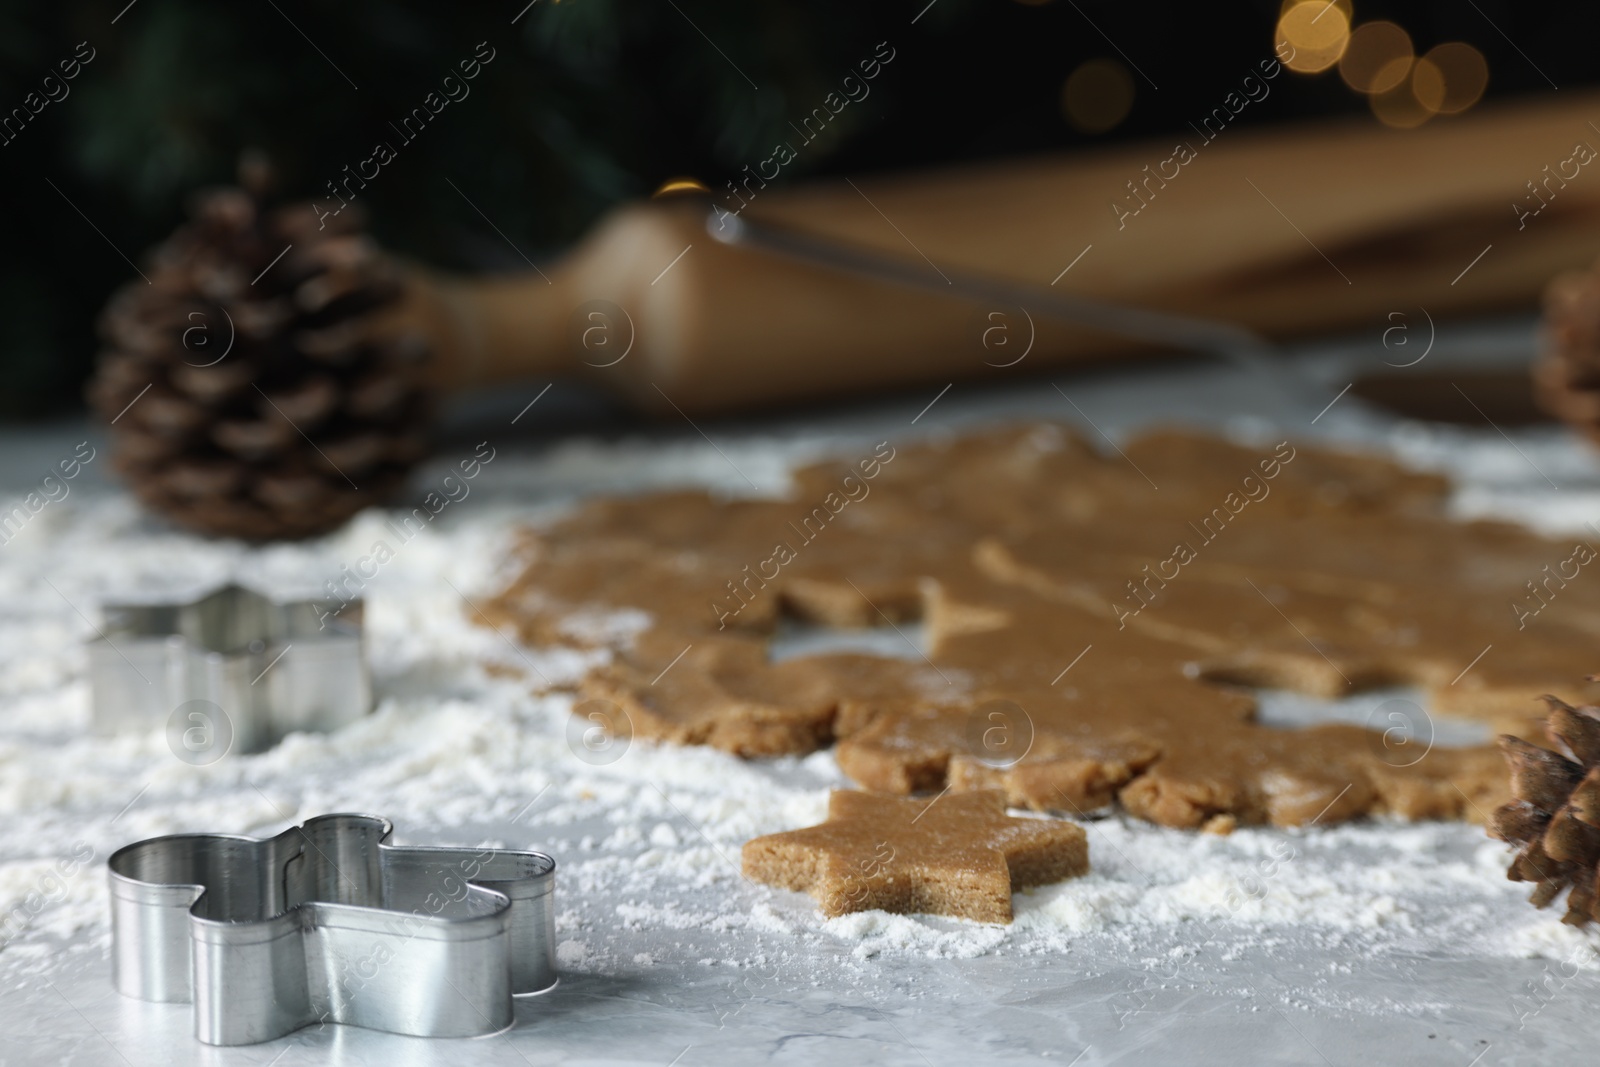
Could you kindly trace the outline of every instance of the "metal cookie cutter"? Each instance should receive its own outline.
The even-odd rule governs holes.
[[[371,704],[371,688],[363,651],[362,602],[315,599],[280,601],[231,583],[193,601],[106,604],[102,633],[88,645],[94,727],[101,734],[167,725],[181,759],[180,743],[195,754],[194,762],[210,762],[232,749],[245,753],[264,751],[292,731],[332,731],[367,713]]]
[[[496,849],[390,846],[391,822],[371,815],[330,813],[270,838],[201,834],[158,837],[126,846],[110,856],[114,983],[121,994],[150,1002],[193,1002],[196,1037],[209,1045],[239,1045],[271,1040],[321,1020],[426,1037],[472,1037],[502,1030],[513,1023],[512,996],[539,992],[554,986],[554,860],[542,853]]]

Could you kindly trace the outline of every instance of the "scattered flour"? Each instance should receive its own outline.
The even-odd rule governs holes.
[[[279,592],[312,591],[383,535],[382,515],[370,514],[321,542],[257,549],[184,537],[142,516],[124,496],[77,493],[0,550],[0,983],[48,971],[62,943],[103,952],[108,938],[103,861],[116,847],[147,836],[182,831],[270,832],[320,812],[366,809],[394,819],[400,840],[538,847],[558,856],[562,968],[605,973],[702,962],[765,975],[782,966],[813,981],[865,981],[879,958],[1070,957],[1081,970],[1135,958],[1162,974],[1259,953],[1308,954],[1337,969],[1340,959],[1426,952],[1464,959],[1568,958],[1593,968],[1600,940],[1520,903],[1527,889],[1504,880],[1505,850],[1472,825],[1372,822],[1301,832],[1246,828],[1224,838],[1166,830],[1114,815],[1087,822],[1094,871],[1087,877],[1017,895],[1015,923],[1008,927],[873,912],[823,920],[807,898],[745,883],[739,871],[739,846],[752,836],[819,822],[830,787],[844,783],[830,753],[752,764],[706,749],[634,744],[612,763],[599,764],[569,741],[570,699],[531,691],[541,677],[557,685],[576,678],[603,654],[522,649],[472,621],[471,601],[499,586],[516,525],[554,512],[514,503],[521,487],[617,485],[731,481],[715,451],[573,444],[534,462],[507,455],[493,469],[510,487],[404,544],[366,591],[371,660],[380,701],[373,714],[335,735],[295,735],[270,752],[195,768],[172,757],[161,735],[90,736],[82,641],[101,597],[184,592],[233,577]],[[1510,484],[1524,485],[1512,450],[1480,440],[1469,455],[1429,437],[1398,441],[1400,452],[1423,464],[1488,471],[1460,493],[1464,515],[1506,509]],[[739,453],[762,484],[781,489],[783,469],[806,448],[753,443]],[[572,633],[622,640],[646,623],[637,612],[569,619]],[[1549,522],[1570,530],[1589,513],[1587,496]],[[1537,454],[1555,469],[1558,447]]]

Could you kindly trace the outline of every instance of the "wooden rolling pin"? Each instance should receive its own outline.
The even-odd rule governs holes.
[[[579,374],[620,390],[645,407],[704,412],[905,384],[1014,373],[1153,347],[1045,316],[1035,316],[1033,347],[1020,367],[1001,369],[1025,337],[999,359],[983,335],[996,322],[1021,330],[1016,310],[939,291],[939,279],[958,272],[1089,298],[1236,323],[1275,338],[1388,323],[1388,313],[1426,308],[1433,317],[1533,306],[1543,284],[1557,272],[1590,263],[1600,245],[1600,177],[1584,167],[1599,142],[1600,95],[1563,92],[1560,97],[1503,105],[1408,131],[1385,130],[1366,119],[1252,131],[1224,129],[1208,142],[1198,132],[1111,151],[990,164],[929,174],[765,187],[748,177],[739,197],[662,200],[621,207],[560,263],[540,274],[466,281],[417,272],[386,328],[420,330],[437,351],[439,382],[455,386],[542,375]],[[926,273],[924,287],[874,280],[715,239],[729,218],[796,232]]]

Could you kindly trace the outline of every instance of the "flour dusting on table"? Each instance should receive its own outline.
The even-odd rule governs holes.
[[[1471,824],[1367,822],[1301,831],[1245,828],[1225,837],[1161,829],[1114,814],[1088,821],[1092,874],[1018,895],[1011,927],[869,912],[824,921],[807,898],[746,883],[738,873],[739,849],[747,838],[820,821],[829,788],[846,784],[828,752],[759,764],[707,749],[634,744],[613,763],[586,762],[571,739],[570,698],[531,692],[529,679],[569,685],[604,653],[522,649],[474,622],[472,602],[498,588],[517,524],[546,517],[577,488],[699,483],[744,492],[710,447],[577,444],[534,460],[504,455],[493,471],[500,487],[406,543],[366,588],[370,656],[380,701],[373,715],[333,736],[295,735],[268,753],[196,767],[173,758],[161,733],[111,738],[89,736],[84,649],[99,599],[154,592],[177,596],[232,577],[280,593],[311,593],[385,534],[381,513],[367,513],[339,534],[311,544],[255,549],[188,538],[141,516],[124,495],[81,493],[47,511],[0,551],[0,988],[50,973],[57,951],[103,953],[108,940],[104,860],[116,847],[150,835],[196,831],[269,833],[318,813],[356,809],[391,817],[401,842],[499,845],[548,851],[559,860],[558,959],[568,973],[622,973],[691,965],[793,975],[818,983],[870,983],[881,958],[1058,957],[1085,972],[1133,960],[1158,984],[1200,983],[1231,959],[1297,953],[1337,972],[1341,959],[1431,953],[1464,959],[1538,957],[1592,963],[1598,940],[1522,903],[1527,887],[1505,881],[1506,849]],[[1596,493],[1539,493],[1504,442],[1407,430],[1390,442],[1399,456],[1468,477],[1456,503],[1461,514],[1539,514],[1547,531],[1574,529],[1595,513]],[[750,441],[737,449],[743,467],[776,492],[786,465],[827,445]],[[639,630],[638,612],[573,617],[573,633],[615,637]],[[1528,459],[1553,472],[1590,462],[1571,442],[1553,436]],[[1316,998],[1317,976],[1308,972],[1304,986],[1281,995]]]

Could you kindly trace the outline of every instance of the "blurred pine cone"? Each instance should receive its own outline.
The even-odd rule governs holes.
[[[301,538],[330,531],[360,510],[394,493],[424,449],[427,408],[421,343],[370,336],[368,314],[400,296],[399,274],[358,230],[353,209],[327,219],[323,230],[310,204],[263,210],[258,195],[227,187],[198,197],[191,221],[153,251],[145,280],[130,282],[113,296],[99,322],[106,345],[88,389],[91,405],[111,423],[114,462],[143,503],[176,523],[202,533],[257,541]]]
[[[1542,353],[1534,368],[1535,397],[1540,407],[1600,444],[1600,270],[1564,273],[1550,282],[1545,291]]]
[[[1504,734],[1498,741],[1510,767],[1513,801],[1499,808],[1490,819],[1490,834],[1520,847],[1508,871],[1509,879],[1537,883],[1530,902],[1542,909],[1568,889],[1564,922],[1580,926],[1600,916],[1600,901],[1597,897],[1597,872],[1600,868],[1600,707],[1571,707],[1553,696],[1544,697],[1550,708],[1545,730],[1555,752]]]

